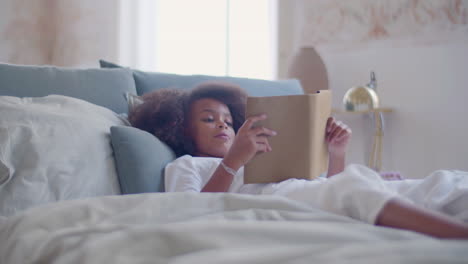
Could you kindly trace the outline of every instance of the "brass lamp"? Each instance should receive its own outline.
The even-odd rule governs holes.
[[[353,87],[346,92],[343,99],[344,106],[347,111],[362,111],[371,110],[379,107],[379,99],[375,91],[376,87],[376,80],[374,72],[371,72],[371,79],[370,83],[365,86],[359,86]]]
[[[368,163],[369,167],[377,171],[380,171],[382,167],[382,142],[384,122],[383,121],[383,115],[381,111],[379,111],[379,99],[376,90],[376,82],[375,73],[371,72],[371,82],[365,86],[359,86],[353,87],[346,92],[343,99],[343,103],[346,111],[355,112],[361,112],[373,113],[375,125],[375,132],[371,151]]]

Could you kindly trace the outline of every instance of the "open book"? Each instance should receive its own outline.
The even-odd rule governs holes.
[[[263,113],[267,114],[267,119],[256,124],[275,130],[278,134],[268,139],[273,151],[256,155],[250,162],[245,165],[244,178],[244,183],[264,183],[279,182],[291,178],[312,179],[318,177],[321,173],[326,172],[328,165],[328,153],[325,140],[326,121],[331,114],[331,92],[327,90],[321,90],[314,94],[261,97],[251,97],[247,98],[246,117]]]

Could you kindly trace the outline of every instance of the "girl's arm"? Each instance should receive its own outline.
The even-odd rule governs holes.
[[[220,164],[215,171],[208,182],[203,188],[200,192],[227,192],[234,178],[234,171],[237,172],[240,166],[227,165],[230,164],[234,164],[231,162],[229,162],[224,159],[222,162],[227,168],[227,169]]]
[[[328,168],[327,177],[331,177],[343,171],[345,167],[345,159],[346,149],[352,134],[351,129],[340,121],[336,121],[333,117],[329,117],[327,121],[326,132],[326,140],[328,148],[329,156],[329,163]]]
[[[344,171],[345,165],[345,155],[330,155],[329,153],[329,161],[327,174],[327,178],[330,177],[331,177],[343,171]]]
[[[228,168],[226,168],[220,164],[213,174],[211,178],[203,188],[201,192],[227,192],[234,178],[234,171],[236,172],[243,166],[252,159],[258,153],[273,151],[268,142],[268,137],[276,135],[276,132],[264,127],[254,127],[254,124],[259,121],[267,118],[268,117],[264,114],[249,117],[239,129],[233,143],[228,152],[224,157],[222,163]]]

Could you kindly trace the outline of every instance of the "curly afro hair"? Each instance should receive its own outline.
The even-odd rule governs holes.
[[[171,89],[161,89],[142,95],[143,103],[132,110],[129,114],[129,120],[132,126],[146,131],[152,134],[172,148],[178,157],[187,154],[193,155],[195,150],[190,133],[188,130],[191,105],[198,100],[206,98],[214,99],[223,103],[229,108],[233,119],[233,127],[236,133],[245,120],[245,107],[247,94],[243,89],[236,85],[225,82],[203,82],[191,90]]]
[[[129,114],[129,122],[135,127],[148,132],[154,135],[173,149],[177,156],[182,155],[183,153],[183,144],[182,140],[184,137],[184,103],[188,94],[186,91],[178,89],[161,89],[145,94],[141,97],[143,103],[134,108]]]

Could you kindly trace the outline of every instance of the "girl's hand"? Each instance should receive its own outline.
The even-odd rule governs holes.
[[[327,121],[326,130],[326,141],[328,146],[329,156],[344,156],[346,151],[347,146],[351,137],[352,132],[350,128],[341,121],[336,121],[333,117],[329,117]]]
[[[268,141],[268,137],[276,135],[276,132],[270,129],[261,126],[255,127],[254,124],[259,121],[264,120],[268,117],[264,114],[249,117],[239,129],[232,145],[224,158],[224,162],[230,167],[236,170],[243,166],[253,158],[258,153],[268,152],[273,151]]]

